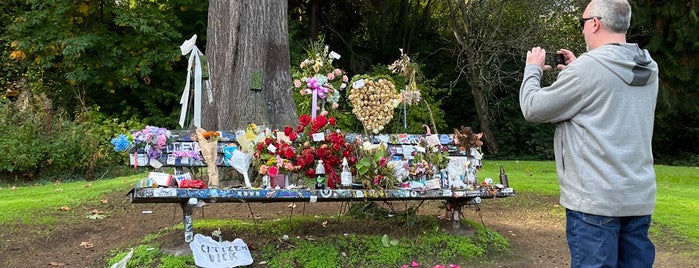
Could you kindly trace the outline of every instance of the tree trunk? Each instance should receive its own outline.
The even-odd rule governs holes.
[[[244,129],[248,124],[253,123],[273,128],[281,128],[285,125],[294,125],[297,119],[291,84],[290,63],[288,36],[287,1],[265,0],[211,0],[209,6],[209,11],[206,53],[208,57],[213,93],[213,99],[211,105],[205,93],[203,97],[202,127],[206,129],[234,131]],[[261,87],[257,85],[257,78],[261,78]],[[259,87],[259,91],[251,90]]]
[[[484,136],[483,141],[486,146],[488,154],[497,154],[498,150],[498,144],[494,134],[494,131],[491,126],[490,114],[487,101],[485,96],[482,90],[482,85],[476,85],[478,84],[475,80],[470,80],[470,84],[472,96],[474,97],[474,101],[478,115],[481,130]]]

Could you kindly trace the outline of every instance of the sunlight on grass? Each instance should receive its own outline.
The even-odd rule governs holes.
[[[74,208],[83,204],[88,204],[92,202],[98,204],[100,196],[116,191],[121,191],[126,192],[133,187],[136,181],[144,177],[143,175],[135,175],[133,176],[88,182],[84,181],[44,185],[12,186],[0,189],[0,205],[3,209],[0,212],[0,224],[14,223],[35,224],[42,224],[54,222],[54,214],[62,212],[69,212]]]

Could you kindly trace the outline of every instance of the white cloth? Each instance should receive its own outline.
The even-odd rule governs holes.
[[[195,234],[193,240],[190,244],[190,248],[193,252],[195,263],[198,267],[213,268],[223,268],[245,266],[252,264],[253,260],[248,247],[243,240],[236,238],[233,242],[227,241],[219,242],[214,240],[210,237],[199,234]]]

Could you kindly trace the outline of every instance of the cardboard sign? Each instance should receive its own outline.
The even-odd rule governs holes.
[[[217,242],[210,237],[199,234],[195,234],[193,241],[190,244],[190,248],[193,252],[195,263],[198,267],[214,268],[217,267],[231,267],[246,266],[252,264],[253,260],[247,245],[240,239],[236,239],[232,242],[227,241]]]

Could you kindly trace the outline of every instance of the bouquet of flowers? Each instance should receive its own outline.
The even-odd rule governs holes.
[[[408,168],[411,177],[415,180],[431,179],[439,170],[446,168],[449,161],[448,156],[449,156],[447,148],[442,146],[439,144],[430,144],[423,137],[420,141],[417,147],[419,149],[412,152],[413,159]]]
[[[218,149],[218,141],[220,140],[220,136],[219,132],[207,131],[201,128],[196,128],[196,134],[195,139],[199,144],[201,151],[202,155],[207,166],[207,172],[209,180],[208,183],[209,186],[219,186],[219,180],[217,163]]]
[[[353,166],[357,160],[354,154],[355,150],[355,145],[346,141],[345,137],[345,133],[335,128],[336,124],[336,118],[328,118],[322,115],[313,119],[309,116],[304,114],[299,117],[299,124],[290,135],[294,135],[298,136],[298,140],[294,143],[296,147],[295,164],[303,175],[311,181],[315,182],[315,168],[321,160],[327,177],[327,187],[334,188],[341,183],[338,175],[341,171],[342,158],[347,158],[349,166]],[[291,129],[285,128],[285,133]]]
[[[295,148],[291,145],[298,137],[291,127],[285,127],[284,131],[273,130],[266,138],[256,144],[256,150],[253,155],[254,159],[253,163],[258,169],[258,173],[261,175],[267,175],[270,177],[275,177],[281,174],[288,174],[296,171],[298,167],[294,165],[293,159],[294,159],[296,155]]]
[[[403,49],[399,49],[401,53],[401,57],[389,66],[389,70],[393,73],[398,73],[406,79],[406,86],[405,90],[401,90],[402,100],[407,105],[411,105],[416,104],[420,101],[421,95],[416,82],[416,78],[418,71],[417,64],[411,62],[411,59],[404,53]]]
[[[389,80],[385,78],[375,78],[367,76],[355,76],[352,80],[353,87],[349,92],[348,98],[353,108],[352,111],[367,131],[377,134],[384,129],[384,125],[388,123],[393,117],[394,110],[400,102],[401,95],[397,93],[394,84]]]
[[[166,147],[167,143],[171,141],[172,137],[171,132],[164,128],[152,126],[147,126],[143,129],[130,134],[121,134],[111,140],[115,151],[120,152],[130,151],[135,148],[138,149],[142,149],[147,153],[148,157],[156,159],[160,157],[164,148]]]
[[[162,155],[163,151],[166,147],[168,142],[172,140],[171,132],[164,128],[152,126],[147,126],[143,129],[132,133],[125,134],[121,134],[111,140],[114,150],[118,152],[128,152],[136,154],[141,150],[145,152],[149,159],[150,164],[156,167],[160,166],[158,160]],[[138,164],[136,161],[135,166]],[[136,156],[134,159],[138,159]]]
[[[372,189],[376,188],[387,189],[395,188],[398,181],[397,180],[394,174],[394,169],[388,159],[390,157],[387,153],[387,146],[385,143],[377,144],[372,144],[368,142],[364,142],[358,153],[361,159],[356,163],[357,175],[363,186],[367,189]]]
[[[324,45],[322,40],[310,43],[310,48],[307,52],[309,57],[300,63],[301,73],[294,74],[294,88],[297,89],[302,96],[311,96],[311,115],[314,119],[318,110],[322,116],[329,114],[325,109],[325,103],[330,104],[333,109],[337,109],[340,96],[339,91],[347,87],[348,78],[342,70],[333,66],[333,60],[340,59],[340,55],[333,51],[329,51],[328,46]]]

